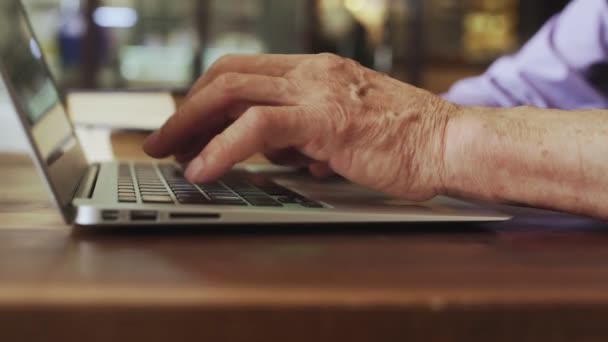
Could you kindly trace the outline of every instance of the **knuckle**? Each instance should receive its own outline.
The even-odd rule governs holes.
[[[239,88],[242,77],[237,73],[232,72],[228,72],[218,76],[214,82],[214,86],[218,89],[223,92],[229,93],[229,94],[234,92]]]
[[[343,68],[347,63],[346,59],[337,55],[330,53],[322,53],[317,56],[317,60],[320,66],[325,69],[331,70]]]
[[[217,74],[223,67],[230,64],[234,56],[230,55],[225,55],[215,60],[217,61],[213,62],[205,74],[207,78],[208,77],[214,78],[213,76]]]
[[[344,102],[344,93],[340,91],[340,85],[334,82],[329,81],[321,82],[318,91],[314,95],[318,97],[322,103],[333,105],[337,105]]]
[[[235,55],[233,54],[226,54],[217,59],[217,61],[213,64],[212,68],[217,68],[217,67],[230,64],[234,59]]]
[[[223,136],[218,136],[212,140],[206,148],[201,152],[200,156],[207,161],[213,163],[217,163],[218,158],[227,158],[230,154],[228,150],[229,145]]]
[[[354,60],[350,59],[345,59],[343,67],[344,69],[348,70],[351,75],[355,77],[360,81],[363,77],[365,75],[365,71],[360,63]]]
[[[305,102],[311,92],[311,86],[300,81],[295,79],[285,79],[287,78],[279,80],[281,81],[277,83],[277,88],[275,91],[277,101],[287,104],[301,104]]]
[[[279,85],[279,89],[277,89],[278,94],[284,94],[288,96],[294,96],[298,94],[301,90],[301,84],[296,80],[284,78],[282,81]]]
[[[252,129],[257,130],[265,130],[269,124],[270,118],[269,112],[263,108],[259,107],[252,107],[246,114],[246,119],[245,117],[247,123]]]
[[[318,59],[322,61],[329,62],[338,62],[344,59],[340,56],[333,53],[323,52],[325,53],[319,53],[317,56]]]
[[[230,145],[229,141],[229,137],[226,136],[226,134],[222,134],[220,135],[219,135],[214,139],[211,142],[208,150],[213,151],[214,155],[220,154],[218,155],[226,154],[228,149],[229,144]]]

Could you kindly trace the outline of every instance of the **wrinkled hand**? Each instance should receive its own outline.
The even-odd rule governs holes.
[[[191,182],[202,183],[212,181],[220,177],[238,163],[257,153],[265,153],[273,160],[294,164],[306,163],[315,174],[322,175],[332,171],[354,182],[379,191],[413,200],[426,200],[443,191],[445,136],[450,119],[459,108],[436,96],[363,67],[353,61],[329,54],[315,55],[244,55],[223,57],[193,87],[187,99],[174,116],[158,131],[147,139],[144,149],[149,155],[159,158],[174,155],[179,162],[188,164],[186,176]]]

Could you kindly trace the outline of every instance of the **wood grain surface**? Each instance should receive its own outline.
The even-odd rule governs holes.
[[[608,225],[602,222],[557,213],[514,207],[501,208],[517,216],[514,221],[500,224],[420,225],[287,226],[192,229],[177,228],[100,231],[84,231],[67,226],[49,205],[48,197],[27,156],[0,155],[0,341],[447,341],[608,341]]]

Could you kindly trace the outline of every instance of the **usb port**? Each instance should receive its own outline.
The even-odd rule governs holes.
[[[105,221],[117,221],[119,218],[119,212],[117,211],[103,211],[102,214],[102,219]]]
[[[158,217],[158,213],[155,211],[132,211],[130,217],[132,222],[133,221],[156,221]]]

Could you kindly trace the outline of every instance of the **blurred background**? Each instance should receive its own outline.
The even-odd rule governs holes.
[[[444,92],[456,80],[480,73],[497,57],[514,51],[524,42],[549,18],[568,3],[564,0],[239,0],[24,0],[32,22],[57,82],[65,89],[105,90],[160,89],[185,90],[218,58],[227,53],[306,53],[331,52],[355,59],[365,65],[434,92]]]
[[[553,14],[567,4],[564,0],[234,0],[25,0],[36,30],[56,77],[61,85],[68,88],[106,89],[139,88],[186,89],[216,59],[225,53],[301,53],[330,51],[356,59],[366,65],[392,74],[401,79],[437,92],[445,91],[454,80],[481,71],[498,56],[515,50]]]

